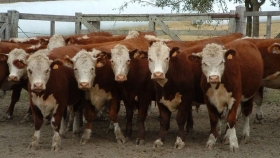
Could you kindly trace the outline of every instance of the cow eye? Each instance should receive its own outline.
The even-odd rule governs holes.
[[[168,57],[164,60],[169,61],[169,57]]]
[[[203,62],[203,64],[202,62],[203,66],[207,66],[207,64]]]
[[[92,71],[95,69],[92,67],[91,70]]]
[[[219,65],[221,65],[225,62],[223,60]]]
[[[130,60],[127,60],[127,64],[131,63],[130,62]]]
[[[50,70],[49,69],[45,71],[46,74],[49,73]]]
[[[77,68],[74,68],[75,71],[77,71]]]
[[[147,59],[151,62],[153,62],[153,60],[151,58]]]
[[[29,74],[32,74],[32,70],[28,69]]]

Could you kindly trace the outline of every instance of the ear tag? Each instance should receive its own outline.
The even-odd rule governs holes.
[[[227,59],[232,59],[233,57],[230,53],[227,57]]]
[[[58,65],[56,63],[53,67],[53,69],[58,69]]]
[[[175,52],[172,54],[172,57],[178,56],[176,55],[179,53]]]

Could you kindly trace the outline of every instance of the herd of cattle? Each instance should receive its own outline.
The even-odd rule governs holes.
[[[212,148],[221,132],[220,123],[221,117],[225,116],[227,124],[224,136],[224,141],[229,143],[230,152],[239,149],[235,128],[237,116],[240,112],[245,118],[242,134],[242,139],[247,140],[250,132],[249,117],[253,108],[253,101],[257,106],[257,119],[261,120],[263,116],[261,107],[264,87],[280,89],[280,65],[276,64],[280,62],[279,47],[280,39],[270,39],[248,38],[239,33],[232,34],[195,41],[176,41],[158,38],[153,32],[146,32],[130,31],[128,35],[113,36],[106,32],[95,32],[87,34],[66,36],[55,35],[50,37],[18,38],[0,41],[0,84],[3,91],[12,90],[11,102],[7,110],[7,114],[9,118],[13,117],[14,106],[19,99],[22,89],[27,89],[29,96],[30,104],[27,116],[31,114],[34,120],[35,131],[28,148],[37,149],[39,146],[40,130],[45,120],[49,120],[54,131],[52,142],[52,149],[56,151],[61,148],[61,137],[68,126],[75,133],[80,132],[84,122],[85,126],[80,143],[84,144],[89,141],[92,131],[92,124],[98,112],[103,110],[106,104],[109,108],[108,116],[111,122],[110,127],[114,132],[118,143],[124,143],[132,137],[132,120],[135,108],[138,109],[137,121],[138,129],[136,144],[141,145],[145,144],[145,121],[151,101],[155,101],[159,111],[159,117],[160,127],[158,135],[153,145],[154,148],[161,147],[164,141],[165,135],[170,127],[171,112],[177,112],[176,117],[178,131],[174,147],[181,150],[185,145],[185,131],[193,128],[192,105],[206,104],[209,114],[211,129],[206,147]],[[118,123],[118,114],[120,107],[120,101],[124,102],[126,113],[126,128],[123,133]],[[67,120],[67,112],[71,112]],[[67,127],[65,121],[68,120]]]

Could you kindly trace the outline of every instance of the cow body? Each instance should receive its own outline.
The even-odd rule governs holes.
[[[211,133],[206,144],[206,148],[212,148],[216,141],[218,133],[216,129],[219,121],[225,109],[228,113],[226,118],[227,124],[226,132],[224,137],[224,141],[229,141],[229,146],[231,151],[234,151],[239,148],[236,133],[236,122],[237,110],[240,103],[241,102],[242,111],[245,117],[245,121],[242,134],[245,141],[249,136],[249,116],[251,113],[253,105],[253,98],[258,89],[261,85],[261,81],[263,73],[263,64],[260,53],[259,53],[257,48],[250,42],[236,41],[225,44],[225,47],[217,44],[210,44],[206,45],[202,52],[201,52],[189,57],[189,59],[202,61],[202,71],[203,73],[201,81],[201,85],[205,98],[209,114],[211,127]],[[191,58],[195,56],[199,58]]]

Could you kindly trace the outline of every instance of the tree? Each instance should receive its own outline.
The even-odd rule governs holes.
[[[131,0],[126,2],[118,9],[121,11],[125,9],[130,3],[137,3],[143,5],[141,6],[146,6],[148,5],[158,7],[160,8],[169,7],[174,11],[179,12],[194,12],[201,13],[214,12],[213,7],[214,4],[218,5],[220,9],[224,12],[227,12],[228,9],[226,4],[227,0],[152,0],[148,1],[144,0]],[[257,16],[255,17],[247,17],[246,34],[247,36],[251,36],[258,37],[259,35],[259,17]],[[246,11],[260,11],[261,6],[264,4],[266,0],[229,0],[227,1],[242,4],[246,3],[245,4]],[[270,1],[272,6],[276,6],[277,4],[280,8],[280,0],[268,0]]]

